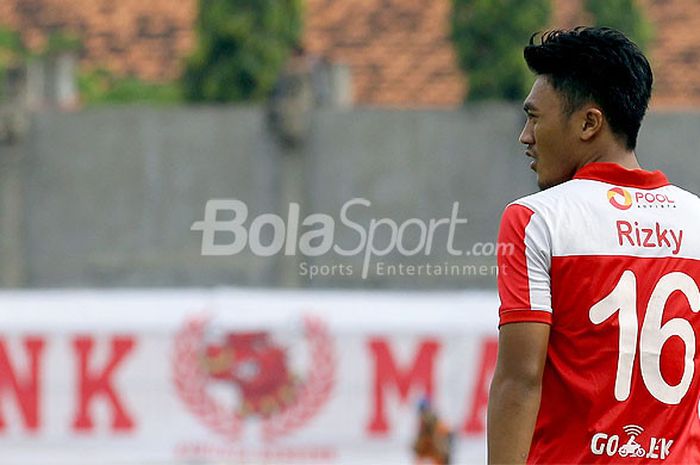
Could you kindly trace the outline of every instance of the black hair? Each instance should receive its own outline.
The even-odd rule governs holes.
[[[599,105],[613,132],[623,138],[627,149],[632,150],[636,147],[637,136],[650,99],[653,76],[649,62],[637,45],[620,32],[612,28],[580,26],[570,30],[554,30],[543,33],[536,33],[531,36],[529,45],[524,48],[524,57],[529,68],[537,75],[545,76],[554,89],[558,91],[565,101],[565,111],[569,116],[589,101]],[[539,35],[539,44],[535,41]]]

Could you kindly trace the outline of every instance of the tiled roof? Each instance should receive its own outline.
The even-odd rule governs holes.
[[[309,51],[349,65],[352,73],[354,101],[359,104],[407,107],[456,107],[462,102],[467,83],[457,66],[454,52],[448,39],[450,0],[306,0],[306,24],[304,42]],[[105,66],[120,74],[133,74],[147,80],[164,81],[176,78],[182,69],[182,60],[192,48],[195,40],[194,25],[197,0],[0,0],[0,22],[18,28],[32,47],[40,48],[48,30],[65,29],[81,36],[84,46],[80,62],[86,67]],[[700,106],[700,3],[695,0],[640,0],[654,23],[655,40],[650,54],[656,77],[654,105],[658,107]],[[554,0],[554,24],[560,27],[572,26],[585,20],[580,13],[583,0]]]
[[[76,34],[81,37],[84,49],[81,60],[87,66],[105,66],[118,74],[133,74],[147,80],[168,80],[176,78],[180,74],[182,57],[191,49],[195,38],[193,23],[196,12],[196,0],[118,0],[1,0],[0,5],[0,20],[22,31],[25,40],[32,49],[41,49],[48,31],[63,30]]]
[[[333,61],[343,62],[349,65],[352,71],[355,98],[357,102],[378,105],[407,106],[453,106],[461,103],[465,92],[465,80],[456,63],[456,58],[448,36],[449,26],[450,0],[434,0],[427,2],[416,0],[308,0],[305,43],[309,51],[328,56]]]
[[[693,0],[642,0],[654,24],[654,41],[650,59],[655,75],[653,104],[657,107],[700,107],[700,2]]]
[[[638,0],[653,25],[654,34],[649,55],[655,79],[653,91],[652,105],[657,109],[671,108],[700,107],[700,2],[693,0]],[[555,24],[561,27],[569,27],[581,23],[586,23],[587,17],[581,13],[583,0],[555,0]]]

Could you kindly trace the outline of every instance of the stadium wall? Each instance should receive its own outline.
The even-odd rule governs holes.
[[[517,139],[523,120],[519,107],[489,103],[456,111],[395,111],[374,109],[318,110],[312,116],[310,135],[300,149],[283,149],[270,134],[262,107],[155,108],[136,106],[93,109],[72,113],[35,114],[30,133],[20,146],[0,146],[4,168],[2,176],[0,275],[4,287],[52,287],[253,286],[434,289],[492,288],[495,282],[493,253],[481,253],[473,247],[494,242],[501,211],[509,201],[537,189]],[[371,204],[353,205],[348,216],[365,229],[373,220],[390,219],[399,225],[412,219],[425,223],[452,216],[455,201],[459,203],[456,216],[469,222],[455,226],[452,240],[447,227],[437,228],[427,255],[425,247],[408,257],[395,247],[384,255],[359,252],[349,257],[330,252],[317,256],[291,255],[257,256],[247,248],[232,256],[201,257],[202,233],[190,229],[194,222],[203,219],[208,199],[241,199],[249,209],[246,229],[259,214],[275,213],[288,223],[290,202],[300,203],[300,220],[313,213],[325,213],[337,220],[333,241],[347,250],[359,242],[359,232],[339,222],[341,208],[353,198],[363,198]],[[700,164],[698,160],[700,113],[651,113],[642,129],[638,153],[645,168],[662,168],[675,183],[700,193]],[[420,229],[409,225],[404,229],[405,250],[421,242]],[[421,273],[386,273],[387,265],[423,266]],[[378,251],[388,246],[388,227],[378,227],[374,242]],[[427,265],[459,267],[458,273],[426,273]],[[314,265],[328,272],[311,278],[302,271]],[[272,240],[272,229],[264,227],[260,233],[262,244]],[[448,252],[449,241],[453,250],[465,252],[457,257]]]

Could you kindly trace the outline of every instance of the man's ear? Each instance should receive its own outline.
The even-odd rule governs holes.
[[[580,119],[581,123],[580,138],[584,141],[588,141],[595,137],[595,135],[601,131],[604,124],[604,117],[600,109],[596,107],[589,107],[582,110],[582,114]]]

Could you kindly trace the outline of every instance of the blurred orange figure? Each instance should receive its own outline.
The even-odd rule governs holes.
[[[417,436],[413,444],[413,448],[416,459],[416,464],[421,465],[446,465],[450,464],[453,435],[449,427],[437,417],[437,415],[433,410],[428,399],[422,399],[419,404],[420,421]]]

